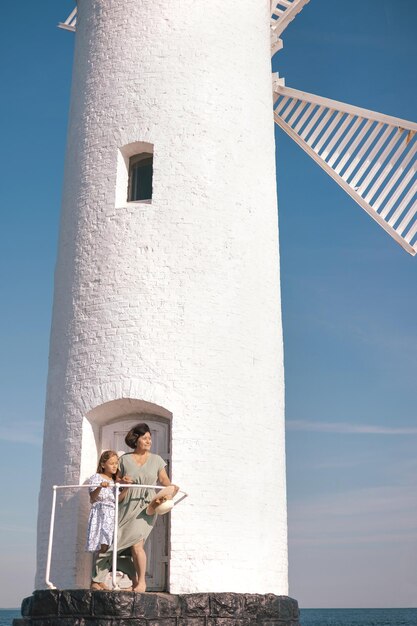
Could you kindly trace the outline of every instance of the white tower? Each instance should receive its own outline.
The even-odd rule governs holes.
[[[43,584],[52,485],[81,483],[94,471],[100,449],[118,444],[129,424],[145,419],[166,439],[160,443],[171,463],[173,479],[191,495],[171,516],[165,576],[155,575],[155,588],[167,588],[172,592],[225,591],[287,594],[287,552],[282,349],[270,46],[270,2],[266,0],[180,0],[78,0],[77,31],[60,239],[55,286],[38,531],[38,589]],[[61,501],[52,567],[53,579],[59,587],[85,586],[89,580],[89,562],[84,553],[83,499],[72,494]]]

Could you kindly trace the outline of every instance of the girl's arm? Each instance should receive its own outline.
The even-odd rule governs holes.
[[[131,484],[135,481],[132,478],[124,473],[124,468],[122,464],[120,462],[120,466],[116,474],[116,477],[115,481],[122,484]]]
[[[109,482],[103,481],[94,490],[90,492],[90,501],[92,504],[98,500],[98,497],[102,488],[106,488],[109,486]]]

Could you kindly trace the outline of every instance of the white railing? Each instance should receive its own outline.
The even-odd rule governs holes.
[[[277,83],[274,87],[274,121],[304,150],[398,243],[413,256],[417,251],[417,124],[401,119],[286,87]]]
[[[114,591],[120,589],[117,583],[117,554],[118,532],[118,521],[119,505],[118,498],[120,489],[129,488],[149,488],[155,490],[163,489],[166,487],[158,485],[126,484],[117,483],[112,487],[115,491],[114,533],[112,549],[113,549],[112,560],[112,586]],[[91,488],[93,485],[86,484],[84,485],[53,485],[53,495],[51,511],[50,530],[49,535],[47,559],[45,577],[46,586],[51,589],[56,589],[55,585],[50,580],[50,575],[55,518],[56,500],[57,490],[64,489],[80,489]],[[177,493],[183,495],[173,502],[175,506],[189,495],[181,489]]]

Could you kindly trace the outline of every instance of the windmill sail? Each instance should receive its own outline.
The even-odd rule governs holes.
[[[281,49],[283,44],[280,36],[288,25],[309,1],[310,0],[271,0],[270,10],[271,12],[271,19],[270,23],[271,27],[271,50],[272,56]]]
[[[393,117],[285,87],[277,81],[274,87],[274,118],[276,123],[291,137],[376,221],[411,255],[416,255],[417,248],[417,124]]]
[[[74,31],[76,30],[77,12],[77,7],[75,7],[71,13],[65,21],[58,24],[58,27],[67,30]]]

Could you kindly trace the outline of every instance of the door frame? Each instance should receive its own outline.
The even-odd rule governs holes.
[[[156,447],[153,451],[161,456],[166,462],[168,475],[171,479],[171,464],[172,460],[171,449],[172,436],[171,419],[150,412],[142,413],[138,412],[116,418],[107,423],[101,425],[100,432],[100,451],[114,449],[118,454],[131,449],[124,445],[125,450],[117,450],[113,444],[115,432],[119,429],[126,433],[136,424],[144,422],[148,424],[152,434],[152,438],[156,441]],[[145,551],[147,555],[147,587],[149,591],[169,591],[170,539],[171,534],[170,515],[158,517],[149,539],[145,544]],[[159,431],[160,437],[156,436]]]

